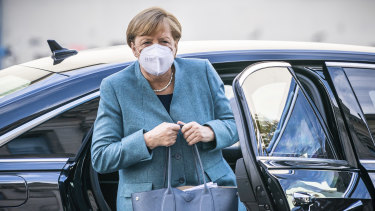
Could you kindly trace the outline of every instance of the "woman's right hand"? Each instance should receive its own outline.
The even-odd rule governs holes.
[[[177,136],[178,133],[180,129],[180,125],[172,123],[163,122],[151,130],[145,133],[144,135],[144,139],[147,147],[152,150],[153,149],[159,146],[171,146],[176,142]]]

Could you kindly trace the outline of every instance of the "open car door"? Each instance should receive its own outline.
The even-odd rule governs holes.
[[[249,210],[373,210],[371,196],[364,182],[356,161],[351,160],[351,156],[345,156],[346,152],[354,153],[348,144],[335,143],[340,141],[333,138],[320,113],[306,90],[306,86],[302,86],[290,64],[283,62],[264,62],[251,65],[244,70],[233,82],[233,86],[235,98],[231,103],[238,130],[243,158],[237,161],[236,173],[239,197]],[[337,148],[338,144],[346,149]],[[342,149],[345,153],[337,152]]]

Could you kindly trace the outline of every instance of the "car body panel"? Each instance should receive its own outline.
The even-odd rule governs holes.
[[[62,169],[68,159],[0,159],[0,183],[5,182],[4,177],[21,178],[24,182],[23,186],[26,186],[26,191],[23,191],[22,184],[18,184],[13,181],[6,183],[16,186],[13,190],[15,190],[16,196],[12,192],[12,195],[7,195],[7,190],[1,189],[3,196],[8,198],[13,205],[6,208],[8,210],[18,210],[23,207],[23,205],[27,204],[27,209],[32,210],[61,210],[63,209],[61,201],[61,197],[58,182]],[[25,195],[26,195],[22,203],[19,197]],[[12,188],[8,189],[12,191]],[[14,197],[18,196],[18,198]]]
[[[26,182],[22,177],[14,175],[1,175],[0,173],[0,196],[1,194],[0,203],[0,207],[16,207],[21,205],[25,203],[27,199],[27,187]]]

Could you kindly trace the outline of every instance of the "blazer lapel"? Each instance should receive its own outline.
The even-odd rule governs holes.
[[[178,59],[177,57],[174,61],[175,73],[175,78],[173,96],[172,101],[170,107],[170,116],[173,120],[174,122],[186,120],[186,116],[185,118],[186,113],[189,109],[191,104],[191,93],[189,93],[189,88],[186,82],[187,77],[182,67],[179,64]]]
[[[137,79],[138,87],[139,88],[134,91],[140,91],[140,93],[139,93],[142,97],[142,109],[145,121],[145,127],[146,125],[150,128],[144,128],[147,130],[151,129],[159,124],[163,122],[173,122],[173,121],[166,110],[161,102],[152,89],[148,81],[146,80],[141,72],[138,61],[136,61],[135,64],[135,72]]]

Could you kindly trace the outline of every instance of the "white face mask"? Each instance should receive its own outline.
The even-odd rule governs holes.
[[[168,47],[157,44],[154,44],[150,46],[143,49],[140,54],[139,59],[138,59],[141,66],[150,74],[157,76],[161,75],[167,72],[171,66],[174,60],[174,56],[172,50]]]

